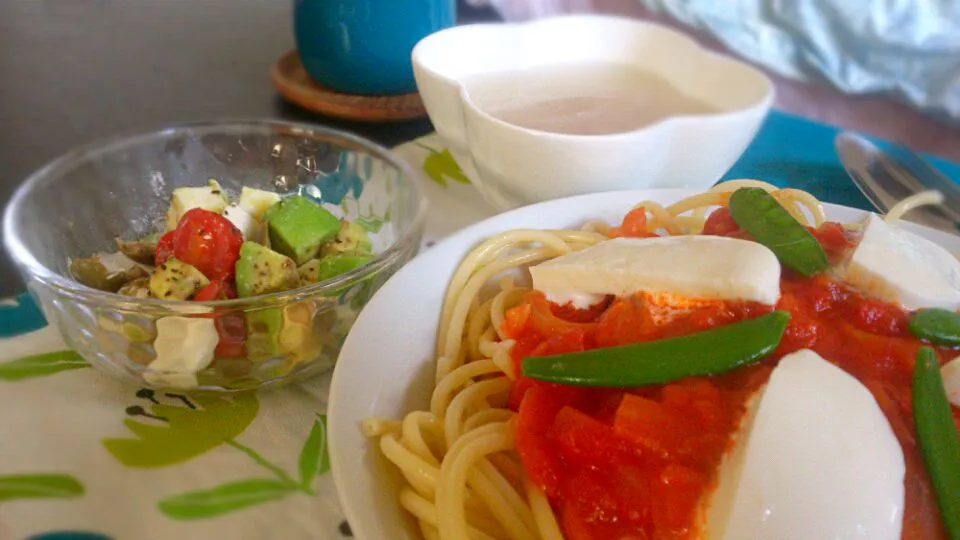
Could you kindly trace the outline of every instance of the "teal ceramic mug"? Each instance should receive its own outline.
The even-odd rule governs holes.
[[[315,80],[324,86],[344,93],[374,95],[387,95],[413,92],[416,88],[410,59],[413,46],[426,35],[453,25],[456,17],[456,0],[294,0],[294,32],[298,51],[306,72]]]

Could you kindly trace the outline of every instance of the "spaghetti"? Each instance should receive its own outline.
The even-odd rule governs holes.
[[[416,518],[423,535],[427,540],[484,540],[497,538],[562,540],[561,528],[544,493],[528,479],[514,449],[515,413],[506,407],[510,383],[516,377],[510,355],[514,342],[503,333],[506,310],[517,304],[528,290],[515,284],[510,272],[607,240],[610,231],[608,224],[592,221],[579,230],[514,230],[492,237],[473,249],[455,272],[445,296],[437,339],[436,385],[427,411],[412,411],[401,421],[368,420],[362,425],[366,435],[377,440],[384,456],[398,468],[406,481],[399,498],[400,505]],[[666,206],[646,200],[633,207],[645,210],[648,231],[671,235],[700,234],[712,209],[726,205],[732,192],[741,187],[759,187],[768,191],[800,222],[815,228],[825,221],[824,209],[813,195],[797,189],[784,189],[756,180],[734,180]],[[937,203],[938,198],[927,195],[902,201],[890,214],[895,219],[920,204]],[[495,283],[494,291],[488,293],[489,283]]]

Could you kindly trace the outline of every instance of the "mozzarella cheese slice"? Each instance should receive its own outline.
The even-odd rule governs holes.
[[[180,388],[193,388],[198,385],[196,373],[208,367],[214,358],[214,351],[220,339],[213,318],[198,318],[169,316],[159,319],[156,324],[157,336],[154,342],[156,357],[147,367],[157,372],[145,372],[144,377],[150,384]]]
[[[722,464],[716,491],[712,495],[707,513],[705,538],[731,540],[758,539],[795,540],[828,539],[900,540],[903,514],[905,463],[900,445],[871,393],[856,379],[808,349],[783,357],[765,388],[753,399],[733,448]]]
[[[944,365],[941,369],[941,374],[945,390],[949,401],[956,407],[960,408],[960,355]]]
[[[578,307],[585,307],[608,295],[624,296],[640,292],[662,293],[700,299],[753,301],[773,305],[779,298],[780,264],[773,252],[761,244],[744,240],[715,236],[674,236],[654,238],[616,238],[542,263],[530,268],[534,289],[542,292],[552,301],[559,303],[571,302]]]
[[[864,221],[862,239],[845,266],[843,277],[845,281],[871,295],[888,302],[897,303],[909,310],[938,307],[954,310],[960,308],[960,262],[944,248],[925,238],[885,222],[875,214],[870,214]]]

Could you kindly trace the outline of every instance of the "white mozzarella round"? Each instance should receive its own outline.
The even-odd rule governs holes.
[[[944,365],[941,369],[941,373],[945,390],[949,401],[956,407],[960,407],[960,355]]]
[[[754,301],[770,305],[775,304],[779,298],[780,264],[773,252],[756,242],[717,236],[674,236],[651,238],[617,238],[555,258],[530,268],[533,287],[555,302],[572,301],[582,305],[608,294],[622,296],[643,292],[663,293],[699,299]]]
[[[154,344],[156,358],[149,364],[149,368],[158,372],[144,372],[144,378],[152,384],[169,386],[179,388],[193,388],[198,385],[196,373],[208,367],[214,358],[216,345],[220,342],[214,319],[206,318],[168,316],[159,319],[156,324],[157,334]]]
[[[960,308],[960,261],[941,246],[916,234],[887,223],[873,213],[864,220],[862,239],[846,264],[842,277],[845,281],[871,295],[886,301],[900,304],[908,310],[937,307],[954,310]]]
[[[730,540],[758,539],[795,540],[826,539],[900,540],[903,514],[905,463],[900,445],[871,393],[856,379],[808,349],[783,357],[765,388],[754,397],[731,452],[725,457],[716,490],[709,499],[706,515],[706,538]]]

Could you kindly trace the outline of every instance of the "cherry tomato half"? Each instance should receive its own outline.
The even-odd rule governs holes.
[[[230,283],[220,279],[218,279],[211,282],[196,293],[193,298],[194,301],[210,301],[231,299],[236,298],[236,293],[234,288]]]
[[[227,314],[216,319],[216,327],[220,338],[217,346],[215,349],[215,356],[226,358],[241,358],[245,357],[245,341],[246,335],[245,322],[243,316],[239,314]]]
[[[169,231],[160,237],[160,238],[155,249],[155,265],[158,266],[162,265],[168,259],[174,255],[173,241],[174,237],[174,231]]]
[[[215,320],[215,325],[219,335],[219,341],[215,351],[215,356],[227,358],[241,358],[245,356],[245,340],[246,334],[244,317],[238,313],[225,313],[223,314],[210,314]],[[193,298],[194,301],[205,301],[222,300],[236,298],[235,288],[228,282],[221,280],[214,280],[195,294]]]
[[[239,257],[240,248],[243,242],[243,235],[229,220],[218,214],[195,207],[184,214],[174,232],[173,245],[174,257],[195,267],[211,280],[227,280],[233,276],[235,271],[234,266]]]

